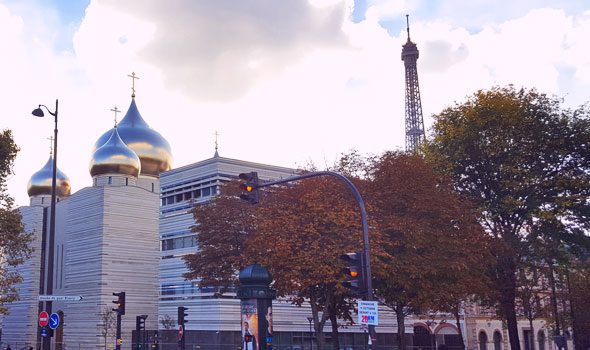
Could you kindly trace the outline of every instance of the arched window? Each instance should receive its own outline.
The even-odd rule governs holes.
[[[419,335],[426,335],[430,334],[429,330],[422,326],[415,326],[414,329],[414,334]]]
[[[538,350],[545,350],[545,334],[543,330],[539,330],[538,333],[538,338],[537,336],[538,342]]]
[[[500,332],[496,330],[493,335],[494,349],[495,350],[501,350],[502,348],[502,336]]]
[[[488,338],[484,330],[480,331],[478,338],[479,342],[479,350],[487,350],[487,346]]]

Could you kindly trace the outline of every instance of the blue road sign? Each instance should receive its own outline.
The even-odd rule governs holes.
[[[47,331],[46,327],[42,327],[41,330],[41,336],[43,337],[47,337],[48,333],[47,335]]]
[[[60,319],[58,314],[56,313],[52,313],[50,316],[49,320],[49,324],[50,328],[55,330],[59,326],[60,322]]]

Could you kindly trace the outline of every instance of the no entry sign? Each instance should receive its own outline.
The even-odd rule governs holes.
[[[39,315],[39,325],[40,327],[44,327],[48,325],[49,321],[49,316],[47,312],[46,311],[42,311]]]

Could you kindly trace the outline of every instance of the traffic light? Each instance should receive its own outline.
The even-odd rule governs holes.
[[[257,172],[252,172],[248,173],[243,173],[239,174],[239,178],[245,181],[244,183],[240,184],[240,188],[244,191],[240,196],[240,198],[249,202],[252,204],[257,204],[259,201],[259,181]]]
[[[189,322],[185,318],[189,315],[186,313],[188,310],[188,308],[181,306],[179,306],[178,309],[178,325],[183,327],[184,328],[185,323]]]
[[[117,305],[116,309],[111,309],[121,315],[125,315],[125,292],[120,292],[118,293],[112,293],[113,295],[118,297],[117,300],[111,302]]]
[[[346,276],[346,280],[341,284],[345,287],[351,290],[357,294],[364,294],[367,290],[365,282],[364,273],[364,254],[361,252],[354,253],[349,253],[341,255],[341,259],[346,262],[347,266],[342,270],[343,274]]]
[[[138,315],[140,316],[136,316],[136,330],[139,331],[145,330],[145,321],[147,317],[147,315]]]

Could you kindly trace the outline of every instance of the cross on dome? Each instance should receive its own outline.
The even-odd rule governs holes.
[[[135,98],[135,80],[140,78],[134,73],[136,72],[133,72],[127,76],[132,79],[132,98]]]
[[[117,127],[117,113],[122,112],[119,110],[118,109],[116,105],[113,109],[110,109],[110,111],[113,111],[115,116],[114,117],[114,126]]]

